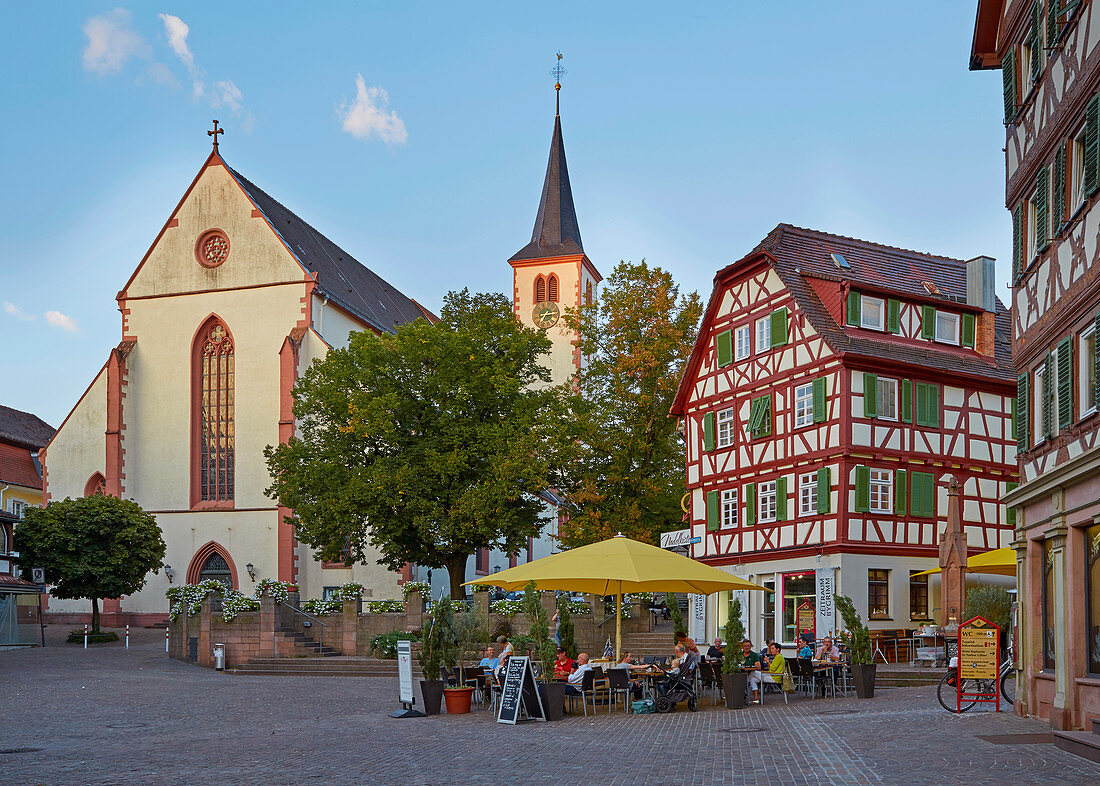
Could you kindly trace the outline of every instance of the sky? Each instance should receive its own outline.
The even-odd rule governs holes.
[[[0,192],[0,323],[6,336],[0,403],[34,413],[58,426],[122,336],[115,299],[209,153],[211,119],[225,127],[220,150],[228,163],[391,283],[435,311],[448,290],[511,292],[509,257],[530,240],[555,115],[552,67],[562,51],[561,118],[576,209],[586,253],[605,276],[620,259],[648,262],[671,271],[683,290],[709,296],[714,272],[747,253],[779,222],[965,259],[984,254],[997,258],[998,294],[1006,300],[1012,223],[1005,207],[1001,74],[967,70],[976,2],[613,3],[192,2],[186,3],[21,3],[7,8],[0,38],[3,174]]]

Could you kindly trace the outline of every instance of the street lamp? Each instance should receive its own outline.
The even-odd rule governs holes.
[[[251,563],[246,564],[246,570],[249,575],[251,580],[255,581],[256,576],[255,573],[255,566]]]
[[[163,567],[166,577],[168,580],[169,584],[171,584],[173,579],[174,574],[172,569],[169,564],[164,564]]]

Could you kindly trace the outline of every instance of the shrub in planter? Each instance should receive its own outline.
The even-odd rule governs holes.
[[[727,623],[722,627],[726,642],[726,652],[722,664],[722,678],[724,696],[727,708],[731,709],[744,708],[746,699],[748,674],[740,670],[744,660],[739,648],[746,632],[741,619],[741,605],[739,599],[733,599],[729,606]]]
[[[439,714],[444,682],[439,678],[442,668],[452,669],[458,660],[458,649],[456,641],[451,603],[436,603],[433,608],[431,618],[426,622],[419,659],[424,678],[421,683],[425,714]]]
[[[848,644],[852,673],[857,698],[873,698],[876,673],[876,666],[873,662],[868,629],[864,625],[850,598],[838,594],[834,596],[836,608],[841,614],[846,629],[841,635],[841,639]]]
[[[104,631],[96,632],[89,630],[87,638],[89,644],[115,642],[119,641],[119,637],[117,633]],[[84,640],[84,632],[81,628],[80,630],[71,630],[65,642],[83,644]]]

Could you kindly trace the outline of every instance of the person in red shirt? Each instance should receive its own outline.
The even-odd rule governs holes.
[[[554,662],[554,671],[555,677],[568,677],[574,668],[574,662],[567,654],[564,648],[557,647],[557,656]]]

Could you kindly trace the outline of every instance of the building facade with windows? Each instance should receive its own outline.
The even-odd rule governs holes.
[[[1008,313],[993,295],[993,260],[983,257],[964,262],[780,224],[750,254],[719,272],[671,413],[684,419],[690,526],[694,537],[693,556],[773,589],[775,594],[743,594],[742,605],[750,637],[792,643],[807,629],[819,638],[837,630],[832,593],[849,595],[872,630],[907,630],[938,618],[938,579],[911,575],[938,565],[939,534],[947,515],[946,475],[961,479],[961,518],[972,552],[1009,545],[1012,519],[998,499],[1016,479],[1013,407],[1016,377],[1011,363]],[[729,598],[719,594],[706,613],[706,636],[713,636],[725,621]]]
[[[1004,499],[1016,509],[1019,601],[1018,665],[1021,670],[1015,711],[1043,718],[1057,729],[1079,729],[1100,715],[1100,431],[1097,336],[1100,331],[1100,209],[1095,208],[1100,181],[1100,12],[1094,2],[981,0],[978,7],[971,58],[971,69],[1002,69],[1006,133],[1006,202],[1013,222],[1013,357],[1016,368],[1020,485]]]

